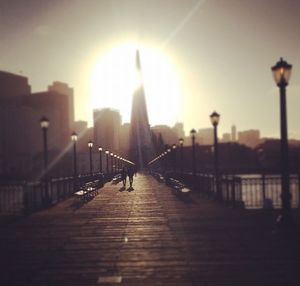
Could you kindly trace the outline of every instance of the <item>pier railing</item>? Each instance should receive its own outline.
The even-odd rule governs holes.
[[[232,206],[233,207],[244,207],[250,209],[259,209],[263,208],[266,209],[281,208],[281,176],[276,174],[274,175],[254,174],[256,175],[222,175],[219,182],[221,193],[221,198],[223,202]],[[177,174],[174,173],[170,175],[183,182],[195,191],[212,197],[216,197],[216,184],[214,176],[211,174],[196,174],[194,177],[191,173]],[[291,208],[300,208],[300,175],[290,175]]]
[[[248,176],[244,175],[246,176],[241,176],[241,183],[242,195],[244,203],[246,208],[262,208],[266,209],[279,208],[281,207],[281,177],[278,175],[253,175]],[[291,175],[289,180],[290,184],[291,202],[291,207],[296,208],[300,207],[300,186],[299,175]]]
[[[66,177],[54,178],[48,179],[47,187],[43,181],[14,182],[0,185],[0,215],[7,215],[29,213],[48,207],[70,196],[79,189],[83,185],[87,182],[98,180],[100,185],[105,183],[110,178],[104,178],[101,173],[96,173],[92,175],[88,174],[79,175],[74,181],[74,177]]]

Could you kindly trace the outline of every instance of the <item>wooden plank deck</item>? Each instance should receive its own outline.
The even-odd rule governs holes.
[[[0,234],[0,285],[128,285],[132,286],[143,285],[180,285],[184,286],[203,285],[300,285],[300,236],[298,231],[287,234],[277,231],[275,222],[277,211],[234,210],[196,194],[192,194],[190,202],[182,201],[168,188],[151,177],[139,174],[134,180],[134,191],[121,190],[121,184],[115,185],[107,184],[94,199],[77,209],[72,207],[73,197],[47,210],[23,218],[1,227]],[[299,211],[294,214],[299,223]]]

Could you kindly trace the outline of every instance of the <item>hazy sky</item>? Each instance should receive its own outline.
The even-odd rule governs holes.
[[[300,101],[300,1],[293,0],[165,0],[24,0],[0,0],[0,70],[23,74],[28,77],[33,91],[45,90],[49,84],[56,80],[65,82],[75,89],[75,119],[91,120],[90,91],[88,85],[94,60],[107,53],[109,49],[120,44],[133,41],[159,49],[166,55],[176,74],[180,88],[180,108],[177,112],[176,119],[184,123],[185,129],[210,127],[209,116],[213,109],[221,113],[220,132],[228,132],[232,124],[236,125],[238,130],[253,129],[260,129],[263,136],[279,136],[279,100],[278,91],[271,74],[270,67],[276,63],[281,56],[293,65],[293,72],[287,93],[288,107],[288,124],[290,136],[300,139],[300,123],[299,119]],[[156,112],[152,107],[149,111],[150,124],[158,124]],[[165,106],[162,112],[169,112]]]

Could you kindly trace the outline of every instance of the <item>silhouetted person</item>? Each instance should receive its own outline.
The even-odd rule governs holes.
[[[126,169],[123,167],[121,174],[121,178],[123,183],[124,188],[126,186],[126,182],[127,174]]]
[[[128,174],[130,186],[131,189],[132,187],[134,173],[134,170],[131,168],[128,169]]]
[[[137,168],[135,166],[133,170],[134,170],[134,174],[136,178],[137,175]]]

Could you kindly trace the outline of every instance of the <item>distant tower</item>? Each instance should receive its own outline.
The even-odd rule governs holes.
[[[73,130],[74,128],[74,92],[73,88],[69,87],[68,84],[62,82],[56,81],[51,84],[53,85],[48,86],[48,91],[53,91],[63,95],[67,95],[68,99],[69,125],[70,130]]]
[[[235,142],[237,141],[237,137],[236,134],[237,136],[236,126],[234,125],[232,125],[231,130],[232,141]]]
[[[98,148],[99,145],[106,150],[109,150],[115,152],[119,150],[121,122],[121,117],[119,111],[108,108],[104,108],[102,109],[98,109],[94,110],[94,142]]]
[[[131,115],[130,145],[130,159],[137,164],[137,168],[143,170],[148,162],[152,159],[154,155],[154,151],[152,141],[150,128],[148,118],[144,88],[142,80],[142,73],[139,52],[137,49],[136,56],[136,68],[137,74],[141,81],[140,82],[133,95]]]

